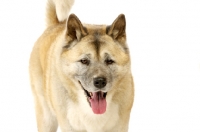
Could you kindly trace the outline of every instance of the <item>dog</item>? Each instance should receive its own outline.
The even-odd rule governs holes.
[[[68,14],[74,2],[73,0],[48,0],[47,5],[46,18],[47,16],[47,27],[43,34],[39,38],[36,42],[31,53],[29,65],[30,79],[35,104],[37,125],[39,132],[57,132],[58,125],[62,132],[127,132],[128,130],[130,114],[132,108],[134,97],[134,85],[131,70],[130,55],[126,40],[126,22],[124,14],[120,14],[111,25],[101,25],[83,24],[75,14]]]

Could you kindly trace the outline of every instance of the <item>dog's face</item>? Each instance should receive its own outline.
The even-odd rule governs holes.
[[[129,71],[130,65],[130,60],[126,43],[125,23],[125,19],[124,15],[120,15],[113,23],[111,26],[99,25],[85,25],[83,26],[79,20],[75,15],[71,15],[68,20],[67,27],[68,25],[66,36],[66,45],[63,49],[62,55],[62,69],[66,76],[73,78],[75,82],[78,82],[85,92],[92,108],[94,113],[101,114],[105,112],[106,103],[105,100],[107,94],[120,79]]]

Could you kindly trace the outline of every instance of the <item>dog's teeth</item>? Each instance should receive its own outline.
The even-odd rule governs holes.
[[[91,97],[93,96],[92,92],[89,93]]]

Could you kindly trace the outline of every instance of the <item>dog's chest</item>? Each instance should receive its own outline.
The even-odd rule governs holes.
[[[95,132],[99,132],[112,130],[113,127],[116,127],[116,125],[119,120],[118,109],[117,105],[112,104],[114,105],[110,106],[104,114],[100,115],[93,114],[93,113],[90,107],[87,107],[83,108],[75,106],[75,105],[69,108],[68,111],[67,117],[71,127],[76,131],[80,131]]]

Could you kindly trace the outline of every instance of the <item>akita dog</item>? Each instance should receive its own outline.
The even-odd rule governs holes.
[[[36,42],[33,48],[30,59],[30,77],[32,89],[35,101],[37,124],[39,132],[56,132],[58,125],[62,132],[127,132],[128,130],[129,119],[134,97],[134,86],[131,71],[129,51],[127,45],[125,27],[126,29],[125,15],[121,14],[117,17],[111,25],[96,25],[82,24],[81,22],[75,14],[68,15],[70,9],[74,2],[73,0],[48,0],[47,7],[47,28],[41,36]]]

